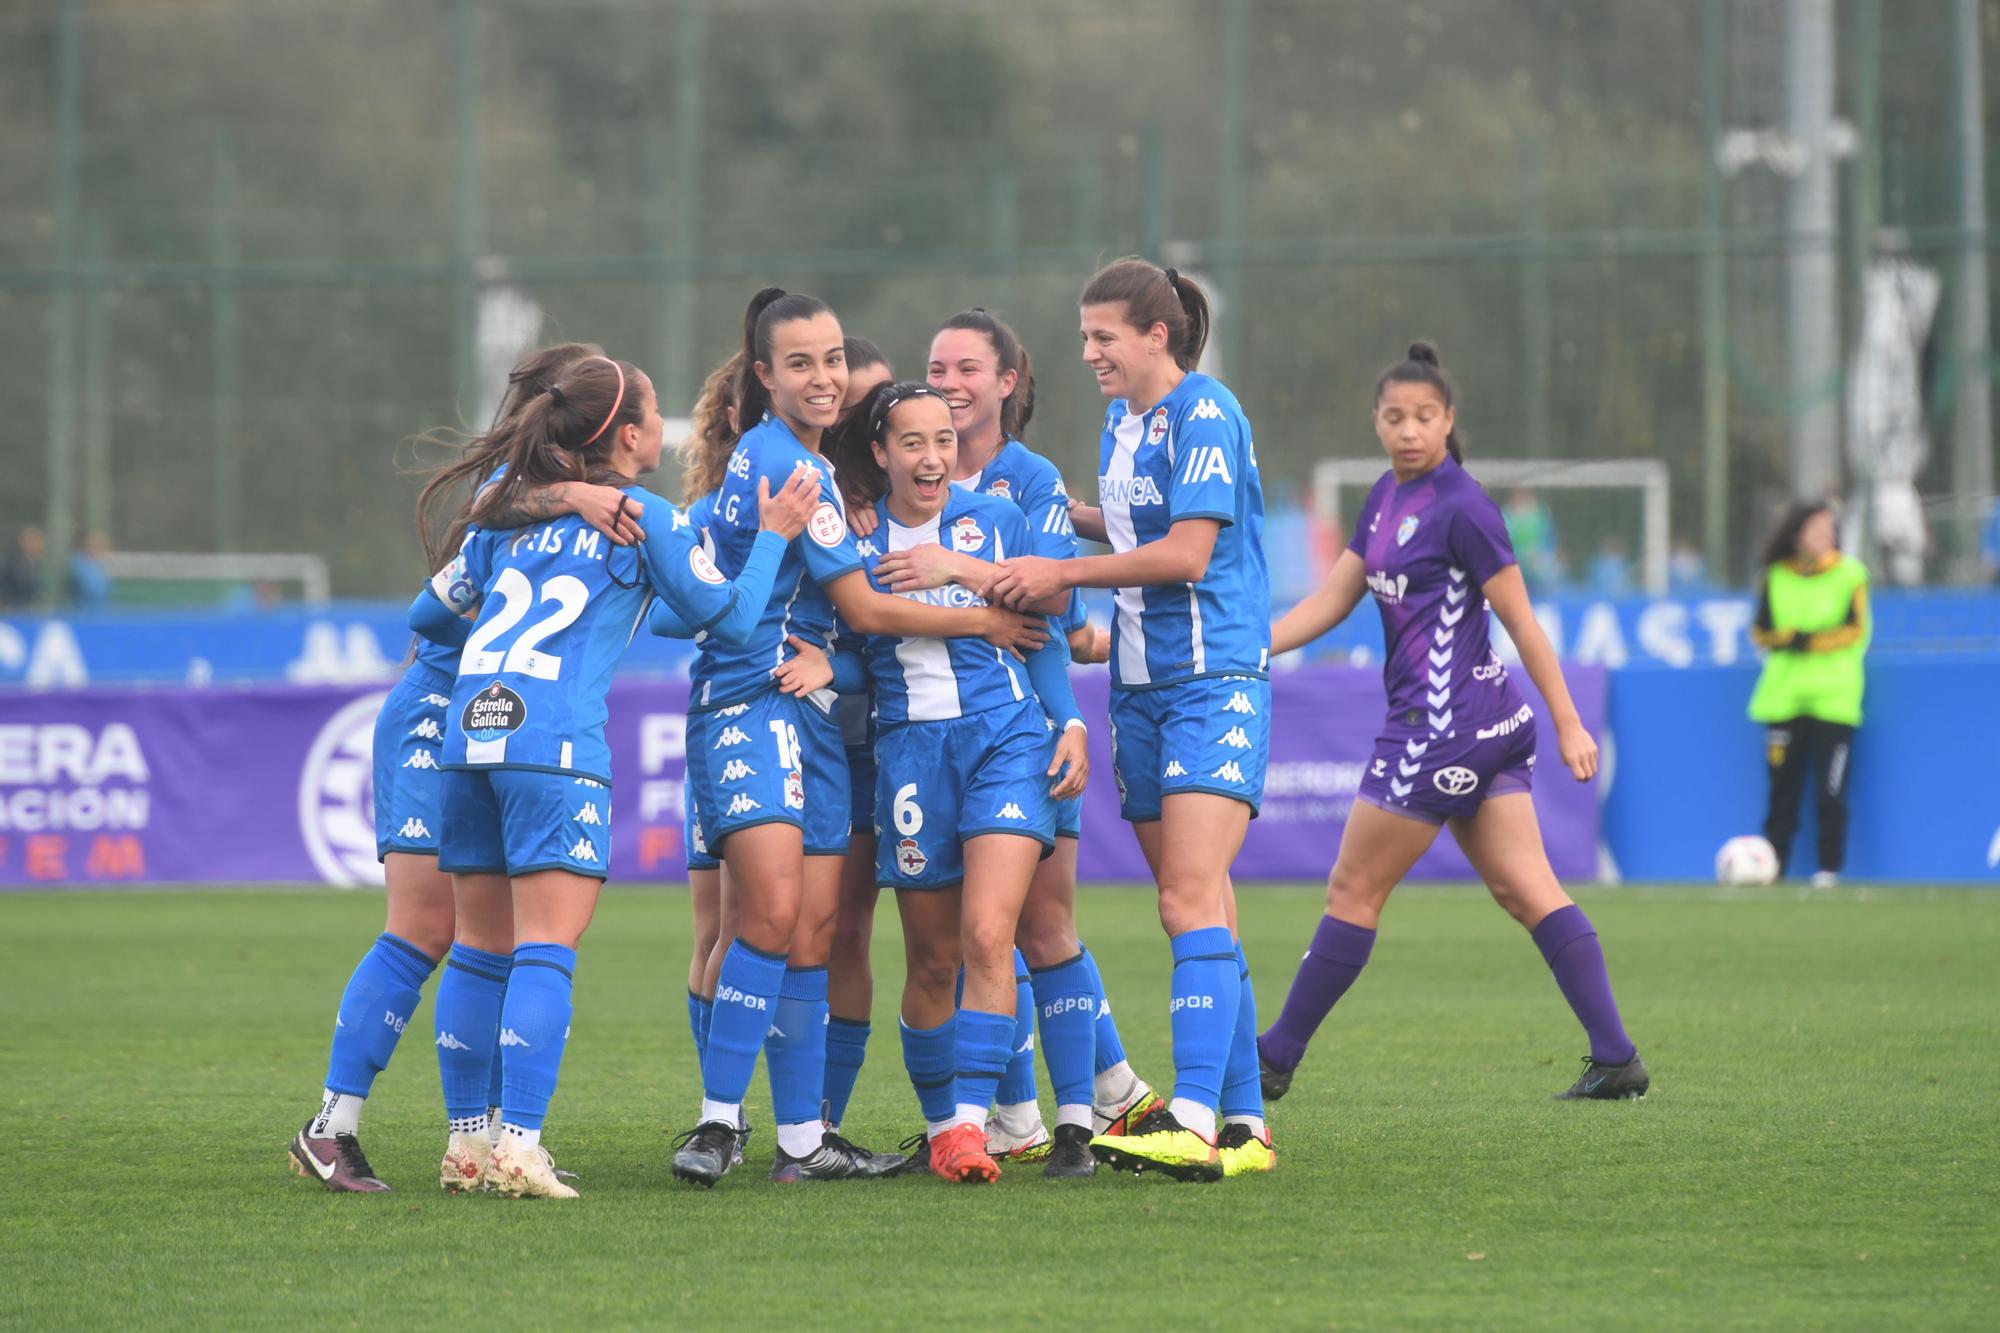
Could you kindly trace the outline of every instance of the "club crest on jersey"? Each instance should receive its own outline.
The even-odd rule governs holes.
[[[1397,543],[1399,547],[1407,544],[1415,534],[1418,528],[1419,520],[1418,515],[1407,515],[1400,522],[1396,536]]]
[[[1149,446],[1157,445],[1166,438],[1168,430],[1168,412],[1164,406],[1160,406],[1154,413],[1148,425],[1146,442]]]
[[[836,507],[830,502],[822,502],[808,520],[807,531],[814,541],[825,547],[834,547],[846,536],[846,527],[844,521]]]
[[[1010,482],[1003,478],[994,481],[987,487],[986,494],[1000,499],[1012,499]]]
[[[802,809],[804,805],[804,791],[801,770],[794,769],[786,774],[784,781],[784,802],[787,807],[795,810]]]
[[[689,559],[691,570],[699,580],[711,584],[722,584],[726,579],[703,548],[698,546],[691,549]]]
[[[958,552],[970,554],[979,551],[985,543],[985,535],[980,529],[975,519],[969,515],[958,518],[951,527],[951,541],[953,549]]]
[[[897,867],[904,876],[913,878],[922,874],[928,864],[928,859],[917,842],[912,838],[905,837],[898,842],[895,855]]]
[[[461,716],[461,729],[470,738],[485,741],[498,739],[520,728],[526,719],[525,703],[517,693],[497,681],[468,700]]]

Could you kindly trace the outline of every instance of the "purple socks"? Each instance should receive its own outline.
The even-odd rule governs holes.
[[[1572,904],[1548,914],[1531,932],[1571,1009],[1588,1034],[1592,1059],[1596,1064],[1617,1065],[1630,1061],[1636,1049],[1625,1032],[1610,985],[1603,953],[1595,929],[1581,909]]]
[[[1258,1040],[1259,1053],[1269,1065],[1289,1071],[1299,1064],[1316,1029],[1359,974],[1369,957],[1377,932],[1326,916],[1320,921],[1311,944],[1298,969],[1278,1019]]]

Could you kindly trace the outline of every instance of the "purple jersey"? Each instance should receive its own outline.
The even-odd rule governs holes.
[[[1381,610],[1386,651],[1384,675],[1389,704],[1386,736],[1445,736],[1520,714],[1525,704],[1490,645],[1484,583],[1516,560],[1497,504],[1449,457],[1439,467],[1401,486],[1390,472],[1379,479],[1367,497],[1348,548],[1363,558],[1367,582]]]

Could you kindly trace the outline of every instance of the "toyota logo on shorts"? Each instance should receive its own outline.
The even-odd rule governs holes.
[[[1433,779],[1434,786],[1441,792],[1449,796],[1456,797],[1467,795],[1477,787],[1480,779],[1475,772],[1463,766],[1449,766],[1435,773]]]

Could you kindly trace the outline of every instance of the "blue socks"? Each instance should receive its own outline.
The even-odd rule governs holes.
[[[843,1122],[853,1089],[864,1061],[872,1024],[865,1020],[854,1021],[829,1014],[826,1030],[824,1094],[829,1122],[837,1128]]]
[[[1096,1050],[1100,988],[1087,953],[1080,952],[1076,957],[1051,967],[1037,970],[1031,973],[1032,1005],[1039,1018],[1043,1056],[1047,1064],[1058,1107],[1075,1106],[1089,1107],[1093,1099],[1093,1078],[1097,1071]]]
[[[497,1085],[503,1062],[497,1057],[502,1007],[512,958],[455,943],[450,948],[435,998],[433,1023],[446,1117],[458,1122],[482,1119],[491,1107],[499,1104]]]
[[[1226,925],[1189,930],[1171,940],[1174,963],[1170,1020],[1176,1077],[1172,1111],[1185,1127],[1213,1140],[1215,1114],[1224,1080],[1224,1068],[1234,1037],[1242,987],[1236,946]]]
[[[702,1063],[704,1098],[715,1103],[740,1105],[746,1093],[756,1060],[772,1022],[785,975],[785,958],[764,953],[736,939],[727,950],[719,976]]]
[[[1001,1078],[1007,1067],[1016,1024],[1015,1016],[961,1008],[957,1016],[955,1046],[956,1109],[958,1118],[982,1125],[992,1104]]]
[[[1086,948],[1080,953],[1097,1001],[1095,1023],[1095,1063],[1094,1074],[1102,1073],[1125,1061],[1126,1056],[1094,956]]]
[[[955,1113],[957,1099],[955,1091],[955,1032],[957,1019],[956,1015],[935,1028],[915,1029],[899,1022],[904,1063],[928,1127],[948,1125]]]
[[[1004,1106],[1038,1101],[1034,1056],[1035,1038],[1035,1004],[1030,973],[1022,952],[1017,948],[1013,954],[1017,981],[1014,1031],[1011,1036],[1009,1061],[996,1091],[996,1102]]]
[[[828,979],[827,967],[785,968],[764,1044],[777,1125],[819,1124],[825,1073]]]
[[[406,1026],[420,1000],[421,987],[437,963],[404,939],[385,932],[372,944],[351,975],[338,1009],[325,1085],[330,1092],[366,1098],[375,1076],[387,1065]]]
[[[1257,1023],[1256,1004],[1249,966],[1239,941],[1236,947],[1236,958],[1239,970],[1239,1001],[1236,1021],[1226,1063],[1219,1109],[1223,1119],[1254,1119],[1261,1128],[1264,1111],[1257,1047]]]
[[[537,942],[517,946],[502,1007],[500,1043],[503,1063],[502,1119],[505,1124],[539,1132],[555,1091],[572,1015],[572,982],[576,959],[575,951],[561,944]]]

